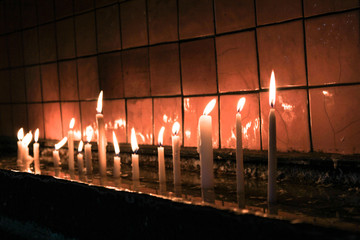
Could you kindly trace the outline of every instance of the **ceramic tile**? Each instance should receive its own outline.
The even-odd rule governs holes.
[[[106,5],[112,4],[117,2],[117,0],[95,0],[96,6],[96,7],[100,7]]]
[[[77,100],[79,99],[78,94],[78,86],[76,68],[76,63],[75,59],[70,61],[58,62],[59,73],[60,83],[60,96],[61,100]]]
[[[43,104],[44,117],[45,133],[45,138],[48,139],[53,139],[60,140],[62,137],[62,124],[60,107],[60,103],[56,102],[58,103],[47,103]]]
[[[345,0],[341,1],[335,0],[305,0],[303,1],[304,9],[304,14],[306,17],[321,14],[330,12],[334,12],[349,9],[359,7],[360,3],[356,0]]]
[[[43,101],[55,101],[59,100],[59,83],[58,78],[57,67],[56,63],[51,64],[41,65],[40,70],[41,68],[41,73],[42,91]]]
[[[72,15],[74,11],[73,6],[74,6],[73,1],[74,0],[56,0],[54,1],[55,7],[55,16],[56,18],[60,18]]]
[[[23,65],[23,48],[21,38],[21,34],[20,32],[16,32],[16,33],[9,34],[7,38],[7,43],[9,58],[9,65],[12,67],[20,66]]]
[[[50,0],[37,0],[37,4],[38,20],[38,24],[42,24],[49,21],[54,20],[55,15],[54,14],[54,2]]]
[[[10,72],[10,76],[11,82],[10,80],[11,95],[12,101],[13,103],[17,103],[22,102],[22,103],[26,102],[26,94],[24,69],[23,68],[20,68],[16,69],[12,69]]]
[[[82,133],[82,137],[83,141],[86,141],[86,138],[85,133],[86,127],[91,126],[94,130],[95,131],[97,130],[96,119],[96,112],[97,102],[95,101],[89,101],[85,102],[81,102],[80,108],[81,106],[81,113]],[[92,139],[92,141],[96,141],[96,139],[95,134]]]
[[[77,56],[81,56],[88,55],[96,53],[96,41],[95,20],[95,14],[94,12],[90,12],[85,14],[81,15],[75,17],[76,42],[76,44]]]
[[[40,71],[40,67],[38,66],[34,66],[30,67],[26,67],[25,69],[25,73],[26,89],[27,102],[41,102],[42,100],[41,90]]]
[[[0,104],[0,135],[3,136],[15,137],[16,135],[13,133],[14,131],[12,120],[12,110],[11,105],[5,104]]]
[[[284,0],[256,0],[257,24],[260,25],[272,23],[279,22],[296,18],[302,17],[302,0],[294,0],[290,1]]]
[[[112,133],[114,131],[116,135],[117,139],[119,143],[125,143],[126,141],[126,121],[125,100],[123,99],[119,100],[108,100],[104,101],[103,110],[106,132],[107,141],[109,142],[113,142],[113,138]]]
[[[61,104],[62,122],[63,136],[67,136],[68,135],[69,127],[70,122],[72,118],[75,118],[75,124],[73,129],[75,133],[75,139],[79,140],[80,138],[81,140],[81,134],[82,130],[80,114],[80,103],[78,102],[62,102]]]
[[[99,88],[98,69],[97,58],[95,57],[91,57],[89,58],[85,58],[77,59],[78,69],[79,92],[79,98],[82,100],[91,99],[95,99],[97,98],[100,91]]]
[[[36,0],[22,0],[21,2],[21,6],[22,26],[23,28],[32,27],[36,25],[37,23],[37,17]]]
[[[26,104],[13,104],[12,106],[12,110],[13,128],[13,136],[16,136],[19,129],[22,127],[24,128],[24,131],[28,131],[29,129],[28,127],[27,110]]]
[[[6,0],[4,1],[6,9],[5,14],[6,28],[8,32],[11,32],[16,31],[20,29],[22,24],[21,17],[20,18],[21,14],[20,2],[18,1],[14,3],[14,1],[12,0]]]
[[[23,33],[23,39],[26,41],[23,41],[24,53],[24,62],[26,65],[39,63],[39,53],[38,34],[38,29],[36,28],[31,28],[33,29],[25,30]]]
[[[1,70],[0,73],[0,80],[1,78],[0,85],[0,102],[3,103],[10,103],[11,101],[11,96],[10,77],[10,71],[8,70]]]
[[[0,33],[2,34],[7,32],[6,27],[5,15],[5,11],[6,11],[4,2],[2,2],[4,1],[0,2]]]
[[[67,19],[60,21],[59,20],[56,24],[57,38],[57,42],[58,58],[60,59],[71,58],[75,57],[75,48],[74,27],[74,23],[73,18],[67,18]]]
[[[0,52],[1,50],[0,59],[0,67],[1,69],[6,68],[9,66],[8,58],[7,47],[7,37],[5,36],[1,36],[0,39]]]
[[[74,9],[75,13],[78,13],[86,11],[94,8],[94,1],[84,0],[74,0]]]
[[[40,62],[42,63],[56,60],[56,49],[55,30],[55,26],[54,22],[49,24],[45,25],[39,27],[39,37],[40,57]]]
[[[43,138],[45,137],[44,126],[44,122],[43,107],[41,103],[36,103],[38,104],[27,104],[28,120],[28,127],[34,134],[37,128],[39,128],[39,138]]]

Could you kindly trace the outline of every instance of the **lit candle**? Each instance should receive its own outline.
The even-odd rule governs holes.
[[[34,137],[35,143],[33,145],[34,162],[35,175],[36,174],[41,174],[40,166],[39,155],[39,145],[38,141],[39,135],[39,129],[37,128],[35,132]]]
[[[31,130],[30,132],[26,134],[22,141],[23,147],[22,158],[23,170],[29,172],[30,168],[30,164],[32,160],[32,158],[29,158],[29,150],[28,146],[32,140],[33,134],[32,136]]]
[[[61,141],[56,144],[55,145],[55,150],[53,152],[53,156],[54,168],[57,169],[59,168],[60,162],[59,150],[67,141],[67,137],[64,137]]]
[[[20,128],[17,134],[18,139],[17,146],[18,147],[17,152],[17,166],[21,169],[23,165],[22,162],[22,157],[23,147],[22,140],[24,136],[24,132],[23,128]]]
[[[81,153],[83,148],[83,144],[84,146],[82,139],[79,143],[78,150],[77,158],[78,168],[79,174],[82,174],[83,172],[84,167],[83,160],[83,154]]]
[[[69,158],[68,163],[69,171],[74,171],[74,135],[73,128],[75,124],[75,118],[72,118],[69,125],[68,138],[68,150]]]
[[[237,192],[240,193],[244,193],[244,172],[243,159],[242,138],[242,128],[241,117],[241,113],[240,113],[244,106],[246,100],[243,96],[238,102],[237,108],[236,121],[236,167],[237,187]]]
[[[120,150],[118,142],[115,134],[113,130],[113,141],[115,154],[114,158],[114,162],[113,175],[115,178],[119,178],[120,176],[120,168],[121,164],[120,162],[120,158],[119,153],[120,155]]]
[[[203,115],[199,118],[198,135],[198,150],[200,157],[200,167],[201,183],[201,187],[205,189],[209,189],[214,187],[213,159],[212,136],[212,118],[208,115],[214,107],[216,103],[216,99],[212,99],[208,104],[204,110]]]
[[[275,78],[274,71],[272,71],[271,76],[270,82],[269,99],[270,107],[271,107],[269,115],[269,126],[268,149],[268,203],[274,203],[277,201],[276,192],[276,174],[277,170],[276,147],[276,124],[275,111],[274,107],[275,105],[276,93]]]
[[[104,91],[101,91],[98,98],[97,106],[96,110],[97,110],[96,118],[97,122],[98,134],[98,154],[100,171],[100,175],[102,176],[106,176],[106,144],[105,128],[105,124],[102,112],[103,92]]]
[[[139,181],[139,156],[137,153],[138,149],[139,151],[139,145],[138,147],[136,136],[135,130],[133,127],[131,130],[131,145],[133,153],[132,156],[132,175],[133,181]]]
[[[90,126],[89,125],[86,129],[86,132],[87,144],[85,144],[85,158],[86,170],[87,174],[92,174],[93,167],[92,166],[92,158],[91,145],[90,143],[92,138],[93,132],[94,132],[92,127]]]
[[[158,139],[158,145],[159,143],[158,152],[158,163],[159,181],[161,183],[165,183],[166,181],[165,165],[164,152],[164,147],[162,146],[163,142],[163,136],[165,128],[166,127],[162,127],[159,132]]]
[[[173,125],[172,130],[173,135],[172,138],[172,147],[173,161],[173,165],[174,185],[176,186],[181,185],[181,176],[180,157],[180,137],[178,134],[180,130],[180,124],[177,122],[176,121]]]

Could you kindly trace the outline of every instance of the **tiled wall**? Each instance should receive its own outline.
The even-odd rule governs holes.
[[[236,105],[240,97],[246,97],[246,104],[242,113],[243,118],[244,146],[249,149],[266,150],[268,134],[268,89],[271,70],[274,69],[278,89],[276,103],[278,149],[282,151],[318,151],[351,154],[360,152],[360,65],[359,0],[150,0],[131,0],[127,1],[107,0],[0,0],[0,135],[14,137],[18,129],[23,126],[27,131],[40,127],[41,138],[59,139],[66,134],[70,118],[75,117],[77,121],[75,127],[80,134],[89,125],[95,126],[96,100],[100,90],[104,90],[104,114],[108,129],[108,138],[111,142],[111,130],[115,130],[120,142],[129,142],[131,128],[135,126],[140,144],[157,144],[157,135],[161,126],[165,126],[165,145],[171,144],[171,127],[174,121],[182,123],[181,133],[184,146],[196,146],[197,121],[207,103],[215,97],[218,101],[211,114],[213,121],[213,140],[215,148],[235,148],[234,136]]]

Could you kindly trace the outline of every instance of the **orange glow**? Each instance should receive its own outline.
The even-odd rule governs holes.
[[[38,142],[39,134],[39,128],[37,128],[35,132],[34,137],[35,142]]]
[[[136,137],[135,129],[133,127],[131,130],[131,144],[132,150],[135,154],[137,152],[139,148]]]
[[[101,113],[102,112],[103,98],[103,91],[101,91],[99,95],[97,103],[97,107],[96,109],[98,113]]]
[[[275,78],[274,69],[271,74],[270,84],[269,97],[269,103],[271,107],[274,107],[275,103],[276,95],[276,91]]]
[[[243,96],[238,102],[237,107],[237,111],[240,112],[241,112],[245,104],[246,100],[245,96],[244,98]]]
[[[82,152],[83,146],[84,145],[82,139],[79,143],[78,148],[78,152]]]
[[[164,125],[162,128],[161,126],[161,128],[158,135],[158,144],[161,146],[163,143],[163,136],[165,129]]]
[[[55,145],[55,149],[58,150],[64,145],[65,145],[65,144],[67,141],[67,137],[64,137],[61,141],[56,144]]]
[[[93,134],[94,134],[94,131],[92,127],[90,126],[89,125],[86,129],[86,136],[87,142],[91,142]]]
[[[113,130],[113,142],[115,154],[118,155],[120,152],[120,150],[118,142],[115,134]]]
[[[75,118],[72,118],[69,125],[69,129],[73,129],[73,128],[75,124]]]
[[[210,101],[207,105],[204,110],[203,115],[207,115],[210,114],[210,113],[213,109],[214,108],[216,103],[216,99],[214,99]]]
[[[24,132],[23,128],[20,128],[17,134],[18,140],[21,141],[22,140],[24,136]]]
[[[26,134],[22,141],[22,142],[24,146],[28,146],[29,145],[31,141],[33,136],[31,132],[30,130],[30,132]]]
[[[173,125],[172,130],[173,134],[176,135],[179,133],[180,129],[180,124],[177,122],[176,121]]]

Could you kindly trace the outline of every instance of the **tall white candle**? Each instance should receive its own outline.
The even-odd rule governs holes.
[[[212,118],[208,115],[214,107],[216,103],[216,99],[212,99],[206,107],[203,114],[199,119],[198,134],[198,150],[200,157],[200,167],[201,183],[201,187],[205,189],[209,189],[214,187],[213,159],[212,136]]]
[[[92,174],[93,169],[92,164],[92,158],[91,145],[90,143],[92,138],[93,132],[94,132],[92,127],[90,126],[89,125],[86,129],[86,133],[87,143],[85,146],[85,155],[86,173],[88,174]]]
[[[106,176],[106,144],[105,128],[105,124],[102,112],[103,92],[104,91],[101,91],[98,98],[97,107],[97,112],[96,117],[98,132],[98,154],[100,171],[100,175],[102,176]]]
[[[31,130],[30,132],[26,134],[22,141],[23,146],[22,157],[23,171],[28,171],[29,173],[30,167],[31,159],[29,159],[29,150],[28,146],[32,140],[33,134],[32,136]]]
[[[181,185],[181,176],[180,157],[180,137],[178,134],[180,130],[180,124],[177,122],[176,121],[173,125],[172,130],[173,135],[172,138],[172,147],[173,161],[173,165],[174,185],[176,186]]]
[[[69,171],[74,171],[74,134],[73,129],[75,122],[75,118],[72,118],[69,125],[68,138],[68,150],[69,158],[68,163]]]
[[[83,143],[82,139],[79,143],[78,150],[77,158],[78,170],[79,174],[82,174],[83,172],[84,167],[83,160],[83,156],[82,151],[83,147]]]
[[[120,150],[118,142],[115,134],[113,130],[113,141],[115,154],[114,159],[113,175],[115,178],[119,178],[120,176],[120,169],[121,165],[120,158],[119,153],[120,155]]]
[[[67,137],[64,137],[61,141],[56,144],[55,145],[55,150],[53,152],[53,158],[54,166],[55,170],[59,168],[60,168],[60,159],[59,150],[67,141]]]
[[[272,71],[270,82],[269,101],[271,109],[269,115],[269,126],[268,149],[268,203],[274,203],[277,201],[276,190],[276,176],[277,170],[276,147],[276,124],[275,111],[274,107],[275,105],[276,93],[275,78],[274,71]]]
[[[17,146],[18,150],[17,148],[17,166],[21,169],[23,165],[22,164],[22,157],[23,147],[22,140],[24,136],[24,132],[23,128],[20,128],[17,134],[18,139]]]
[[[140,176],[139,171],[139,156],[137,153],[138,149],[139,151],[139,145],[138,147],[135,130],[133,127],[131,130],[131,144],[133,153],[132,156],[132,177],[133,181],[139,181]]]
[[[159,143],[158,152],[158,163],[159,181],[161,183],[166,183],[166,177],[165,166],[164,151],[164,147],[162,146],[163,142],[163,136],[165,128],[166,127],[162,127],[159,132],[158,139],[158,145]]]
[[[33,145],[34,162],[34,166],[35,174],[41,174],[40,166],[39,153],[39,145],[38,141],[39,135],[39,129],[37,128],[35,132],[34,137],[35,143]]]
[[[239,101],[237,106],[236,123],[236,168],[237,188],[237,192],[239,193],[243,193],[244,191],[244,173],[243,158],[242,137],[242,128],[241,117],[241,113],[240,113],[245,103],[246,100],[243,96]]]

